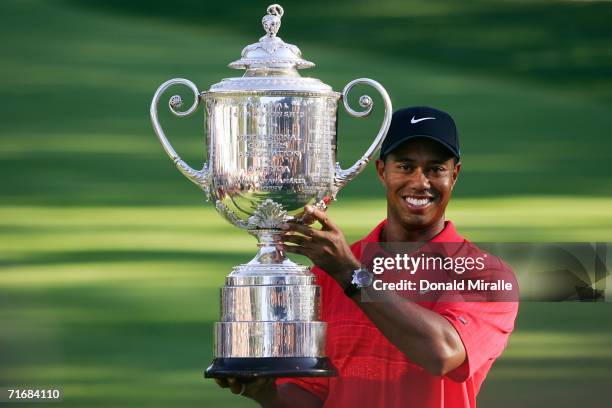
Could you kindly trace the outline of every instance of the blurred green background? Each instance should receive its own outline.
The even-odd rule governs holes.
[[[157,85],[172,77],[189,77],[203,90],[225,77],[241,75],[225,66],[262,35],[260,19],[269,3],[250,1],[9,1],[0,3],[0,297],[0,386],[61,386],[65,393],[64,406],[245,407],[254,405],[202,379],[202,370],[211,359],[212,324],[218,317],[218,290],[231,267],[252,257],[255,248],[253,239],[221,220],[199,191],[175,170],[153,134],[147,110]],[[285,1],[281,38],[300,47],[305,57],[318,65],[302,74],[320,78],[338,90],[355,77],[371,77],[386,86],[396,107],[427,104],[447,110],[456,118],[462,140],[463,171],[448,213],[463,234],[475,241],[612,241],[612,3],[593,1],[376,1],[316,1]],[[612,397],[612,304],[523,303],[508,349],[489,374],[478,399],[483,407],[609,405]],[[371,167],[341,194],[330,212],[352,241],[364,235],[385,215],[384,196]],[[161,119],[177,150],[196,168],[205,156],[202,113],[180,121],[164,111]],[[366,148],[381,122],[380,110],[365,121],[339,114],[339,157],[346,166]]]

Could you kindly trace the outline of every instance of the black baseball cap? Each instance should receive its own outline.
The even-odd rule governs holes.
[[[429,107],[422,106],[420,107],[411,107],[398,110],[393,114],[389,130],[380,150],[380,158],[383,159],[395,149],[408,140],[419,137],[423,137],[431,139],[438,142],[448,149],[458,160],[460,157],[460,152],[458,135],[455,123],[451,116],[447,113],[437,109]]]

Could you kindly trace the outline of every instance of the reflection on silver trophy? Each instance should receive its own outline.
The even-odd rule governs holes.
[[[283,11],[279,5],[271,5],[262,21],[266,33],[258,42],[244,48],[240,59],[228,65],[233,68],[246,70],[242,77],[224,79],[202,93],[189,79],[172,79],[160,85],[153,98],[150,111],[153,127],[164,149],[184,175],[201,188],[225,220],[257,237],[259,250],[253,261],[234,267],[221,291],[221,321],[215,324],[214,361],[204,374],[208,377],[248,376],[330,376],[336,373],[324,351],[326,324],[320,320],[320,291],[308,267],[294,263],[277,246],[281,224],[289,220],[300,220],[305,204],[323,208],[336,197],[337,192],[362,171],[385,137],[391,120],[392,108],[388,94],[381,85],[369,78],[351,81],[340,94],[319,80],[300,76],[298,69],[314,67],[313,63],[301,58],[301,50],[277,37]],[[182,99],[175,95],[169,99],[169,110],[180,118],[195,113],[200,103],[205,103],[208,159],[201,170],[194,170],[180,158],[169,142],[159,122],[157,110],[159,100],[166,89],[177,84],[188,86],[196,99],[187,110],[181,112]],[[368,95],[358,99],[363,111],[352,110],[347,101],[348,92],[357,84],[371,85],[381,94],[384,105],[384,120],[379,132],[365,154],[350,168],[342,169],[336,161],[336,129],[338,104],[341,99],[349,115],[362,118],[370,114],[374,102]]]

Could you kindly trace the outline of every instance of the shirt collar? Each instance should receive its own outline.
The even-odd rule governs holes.
[[[462,236],[458,234],[452,222],[447,220],[445,223],[444,229],[429,242],[464,242],[465,240]],[[365,243],[370,243],[381,242],[380,236],[383,228],[387,224],[387,219],[385,219],[376,226],[362,241]]]

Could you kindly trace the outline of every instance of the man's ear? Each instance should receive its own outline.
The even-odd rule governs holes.
[[[459,173],[461,169],[461,162],[457,162],[454,166],[453,170],[452,179],[452,185],[451,190],[453,189],[457,181]]]
[[[376,169],[379,180],[381,181],[384,186],[385,184],[385,161],[381,160],[382,159],[377,159],[375,165],[376,163]]]

